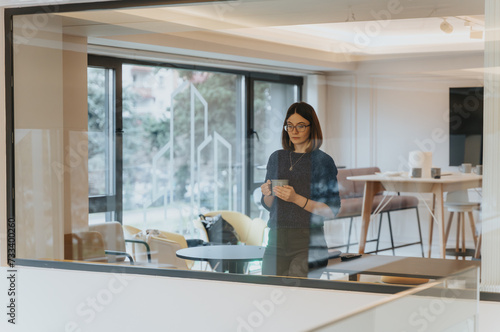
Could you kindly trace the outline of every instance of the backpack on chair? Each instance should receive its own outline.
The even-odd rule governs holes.
[[[216,244],[235,245],[239,243],[239,238],[233,226],[222,217],[220,213],[212,217],[207,217],[200,213],[199,217],[205,228],[207,232],[209,239],[210,243]]]

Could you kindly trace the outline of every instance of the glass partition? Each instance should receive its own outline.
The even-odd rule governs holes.
[[[479,290],[479,269],[471,268],[445,278],[394,295],[389,298],[317,328],[310,330],[315,332],[372,331],[397,332],[395,331],[434,331],[438,332],[449,331],[473,332],[478,330]]]
[[[254,181],[247,182],[252,165],[248,145],[254,137],[247,138],[248,118],[253,111],[249,104],[255,104],[259,124],[266,120],[265,114],[278,114],[277,121],[281,123],[287,107],[300,96],[302,77],[278,75],[211,67],[199,68],[190,63],[179,65],[161,61],[128,59],[93,55],[89,51],[89,37],[72,30],[72,16],[79,13],[54,13],[43,14],[44,21],[33,34],[25,35],[28,23],[37,24],[38,15],[18,15],[13,18],[14,77],[16,82],[14,89],[15,185],[17,228],[17,258],[68,259],[91,261],[108,261],[111,249],[123,253],[128,251],[134,262],[153,267],[166,266],[189,269],[194,267],[175,257],[178,249],[215,241],[208,238],[204,225],[199,229],[200,215],[218,211],[230,211],[247,223],[233,228],[238,244],[264,245],[266,225],[259,200],[254,200]],[[255,154],[259,163],[264,164],[272,151],[268,149]],[[250,75],[263,77],[258,85],[248,85]],[[266,136],[259,128],[262,138],[267,143],[277,141]],[[250,224],[255,218],[258,225],[251,230]],[[93,246],[103,241],[103,251]],[[168,242],[173,236],[177,241],[176,246]],[[153,235],[158,242],[149,243]]]
[[[234,1],[229,5],[202,4],[104,9],[17,14],[13,16],[12,60],[13,80],[13,154],[8,156],[15,165],[13,202],[16,228],[18,258],[109,262],[130,265],[130,257],[136,265],[191,270],[261,274],[260,264],[265,247],[269,213],[262,205],[260,187],[264,179],[269,155],[282,147],[283,120],[289,105],[301,99],[314,103],[323,129],[323,149],[337,164],[350,168],[377,166],[389,176],[406,167],[410,150],[432,150],[434,166],[442,167],[443,177],[458,170],[449,165],[449,88],[483,86],[483,41],[475,38],[453,51],[454,61],[441,54],[445,49],[411,53],[398,31],[412,32],[414,48],[423,43],[413,28],[417,25],[426,28],[442,18],[430,17],[392,19],[383,12],[367,12],[356,21],[344,17],[317,17],[305,15],[300,23],[280,1],[268,1],[277,5],[263,9],[263,3]],[[398,211],[384,219],[372,218],[369,229],[361,229],[360,210],[333,218],[313,231],[296,236],[314,238],[322,250],[326,241],[331,257],[318,257],[329,266],[310,277],[330,282],[331,273],[383,275],[383,271],[367,266],[344,270],[336,250],[355,252],[363,231],[368,235],[367,253],[391,245],[394,256],[419,256],[434,231],[432,258],[438,258],[437,242],[447,236],[473,248],[479,241],[474,226],[446,227],[448,231],[413,221],[428,220],[431,194],[424,193],[412,211]],[[233,247],[259,247],[244,264],[222,264],[219,259],[178,254],[179,250],[211,246],[208,232],[198,215],[224,211],[238,216],[229,231],[237,234]],[[283,24],[257,21],[250,13],[287,10]],[[452,24],[484,21],[480,7],[467,17],[453,17]],[[413,250],[394,245],[414,242],[423,224],[423,236]],[[351,193],[360,204],[364,185],[357,183]],[[323,31],[337,31],[336,40],[324,43]],[[301,157],[290,154],[286,160],[291,171]],[[428,272],[424,277],[434,280],[444,274]],[[110,251],[120,251],[119,259],[110,259]],[[475,187],[474,197],[480,202],[482,192]],[[461,39],[471,31],[459,29]],[[474,217],[481,218],[480,211],[473,210]],[[382,48],[390,40],[392,47]],[[444,41],[438,36],[435,45]]]

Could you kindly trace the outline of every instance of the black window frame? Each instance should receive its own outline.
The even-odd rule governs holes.
[[[106,221],[122,221],[123,212],[122,195],[122,171],[123,167],[122,158],[122,139],[123,135],[122,118],[122,85],[117,83],[122,81],[122,68],[120,64],[110,58],[88,55],[87,67],[93,67],[112,70],[113,74],[113,85],[112,83],[114,102],[114,119],[113,123],[114,131],[114,161],[114,169],[112,173],[114,186],[113,194],[109,195],[103,195],[89,196],[89,213],[106,212]],[[114,212],[114,219],[109,215]]]
[[[122,155],[122,139],[123,135],[122,120],[122,65],[130,64],[170,68],[242,75],[245,82],[245,95],[243,96],[245,105],[244,114],[245,127],[239,129],[243,134],[242,138],[245,142],[247,153],[244,161],[245,173],[243,192],[244,198],[241,209],[246,214],[250,213],[253,187],[253,152],[252,145],[256,137],[253,128],[254,97],[253,88],[255,80],[273,83],[292,84],[298,86],[298,92],[299,100],[302,94],[304,79],[300,76],[277,74],[203,66],[192,64],[176,64],[165,62],[129,59],[128,58],[88,54],[88,67],[97,67],[111,69],[115,71],[116,104],[115,108],[116,130],[116,149],[115,153],[116,159],[116,195],[105,196],[107,195],[89,197],[89,213],[102,212],[115,212],[115,221],[123,223],[123,201],[122,172],[123,168]],[[238,118],[237,125],[241,122]]]

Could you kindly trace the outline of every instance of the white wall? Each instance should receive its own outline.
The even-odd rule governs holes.
[[[248,284],[148,276],[112,274],[51,269],[17,267],[16,290],[16,325],[8,323],[7,308],[3,306],[0,330],[5,332],[28,331],[46,332],[61,331],[93,331],[156,331],[160,328],[172,331],[291,331],[304,331],[337,318],[352,311],[388,298],[389,295]],[[479,308],[479,331],[494,331],[500,325],[500,318],[497,314],[500,309],[500,302],[481,302]],[[6,304],[11,299],[7,294],[9,286],[7,268],[0,268],[0,302]]]
[[[408,171],[408,157],[411,150],[433,151],[433,164],[445,171],[457,171],[456,167],[449,167],[449,87],[458,87],[483,86],[483,76],[479,68],[483,68],[483,56],[480,52],[450,58],[446,57],[431,57],[417,60],[413,59],[385,60],[360,64],[355,71],[331,74],[327,76],[326,137],[325,151],[333,156],[337,164],[349,168],[377,166],[383,171]],[[393,223],[395,237],[402,243],[416,241],[416,219],[414,211],[398,212],[397,222]],[[421,224],[423,229],[424,243],[427,243],[430,215],[425,205],[421,203],[420,212]],[[345,233],[346,226],[344,222],[331,231]],[[468,246],[473,246],[470,230],[466,229]],[[431,195],[422,195],[425,199],[430,200]],[[470,192],[471,199],[475,198],[475,192]],[[454,238],[454,227],[449,238]],[[383,232],[387,241],[387,232]]]
[[[163,330],[176,331],[303,331],[333,319],[356,309],[387,297],[387,295],[250,284],[148,276],[110,274],[64,270],[17,267],[17,322],[15,326],[7,322],[6,314],[7,310],[2,304],[0,331],[35,331],[39,332],[68,331],[157,331],[163,326]],[[0,268],[0,303],[7,304],[8,300],[7,268]]]
[[[483,67],[483,54],[472,54],[451,59],[445,57],[420,60],[390,60],[361,64],[355,72],[332,74],[327,77],[327,126],[330,130],[328,138],[331,142],[328,152],[334,156],[338,164],[353,167],[379,166],[382,171],[391,171],[406,167],[409,152],[415,150],[433,151],[433,162],[436,166],[448,169],[448,136],[449,87],[483,86],[482,74],[473,71]]]

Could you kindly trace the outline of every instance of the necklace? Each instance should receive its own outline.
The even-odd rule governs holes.
[[[289,169],[291,172],[293,169],[293,168],[300,160],[306,153],[303,153],[298,159],[295,163],[292,163],[292,153],[290,150],[290,165],[291,165]]]

